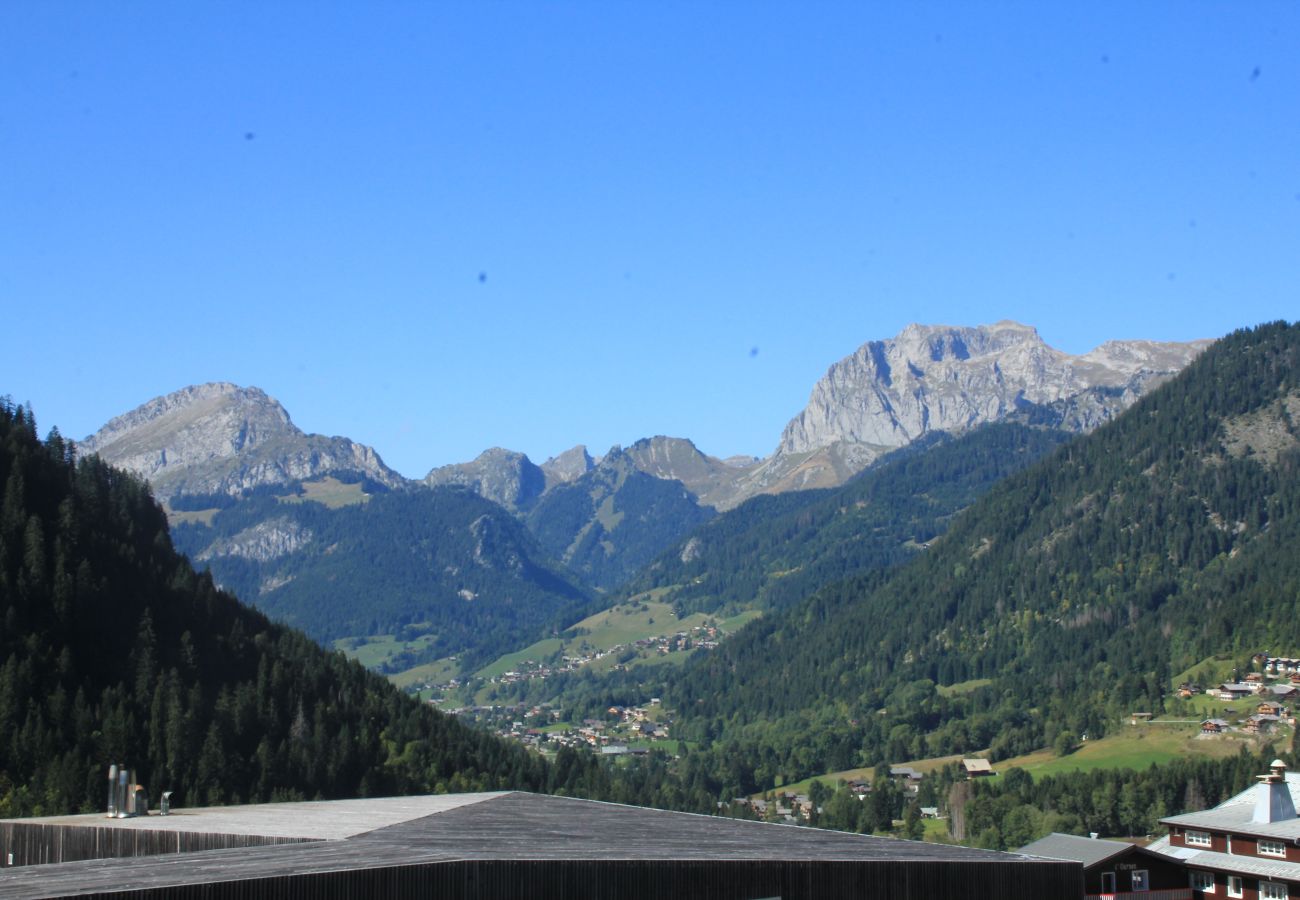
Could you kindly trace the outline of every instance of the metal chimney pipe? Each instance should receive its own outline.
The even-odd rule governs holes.
[[[115,763],[109,766],[108,777],[107,817],[112,818],[116,817],[117,811],[117,791],[118,767]]]
[[[127,786],[129,778],[129,774],[124,763],[118,767],[118,779],[116,789],[117,798],[116,815],[117,818],[127,818],[127,813],[126,808]]]

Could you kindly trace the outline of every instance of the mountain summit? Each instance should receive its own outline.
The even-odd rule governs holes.
[[[774,455],[749,477],[748,493],[828,486],[839,483],[886,452],[905,445],[931,431],[960,432],[984,423],[1020,417],[1077,431],[1088,431],[1117,415],[1153,387],[1177,373],[1212,342],[1206,340],[1183,343],[1114,340],[1078,357],[1048,346],[1033,327],[1009,321],[975,327],[910,325],[892,339],[866,342],[852,355],[834,364],[813,389],[808,406],[787,424]]]
[[[400,475],[387,467],[372,448],[338,437],[305,434],[293,424],[283,406],[260,389],[221,382],[187,387],[153,400],[108,422],[103,428],[79,444],[84,453],[97,453],[107,462],[148,480],[159,500],[182,494],[237,494],[249,488],[316,478],[329,474],[358,475],[392,488],[406,483]]]

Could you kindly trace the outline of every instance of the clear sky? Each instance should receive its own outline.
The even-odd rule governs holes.
[[[80,439],[114,415],[188,384],[219,380],[259,386],[281,401],[302,429],[366,442],[409,477],[501,445],[542,460],[580,442],[596,453],[657,433],[690,438],[712,455],[768,454],[825,369],[869,339],[891,337],[909,322],[977,324],[1009,318],[1036,325],[1050,345],[1080,353],[1109,338],[1194,339],[1300,313],[1300,3],[1292,2],[599,2],[11,2],[0,4],[0,391],[34,407],[40,425]]]

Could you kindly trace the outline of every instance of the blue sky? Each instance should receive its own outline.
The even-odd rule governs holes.
[[[1195,339],[1278,318],[1297,319],[1300,295],[1300,3],[1002,3],[34,3],[0,6],[0,295],[4,326],[0,393],[33,405],[41,426],[82,438],[112,416],[184,385],[220,379],[265,388],[305,430],[355,438],[408,476],[503,445],[542,460],[580,442],[597,452],[656,433],[688,437],[707,453],[767,455],[824,370],[867,340],[892,336],[909,322],[976,324],[1010,318],[1036,325],[1049,344],[1080,353],[1109,338]]]

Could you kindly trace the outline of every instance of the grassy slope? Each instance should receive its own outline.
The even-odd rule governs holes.
[[[631,644],[638,640],[667,635],[714,623],[726,633],[732,633],[759,614],[753,610],[727,619],[697,613],[678,620],[671,605],[650,598],[663,592],[655,591],[587,617],[570,628],[577,634],[568,638],[550,638],[539,641],[521,650],[501,657],[476,673],[479,677],[490,678],[512,670],[526,660],[542,661],[558,653],[562,656],[576,655],[585,650],[608,650],[617,646]],[[637,657],[626,664],[630,666],[654,664],[663,659],[654,650],[640,651]],[[591,664],[608,668],[617,663],[611,656]]]
[[[1016,767],[1023,769],[1035,778],[1067,772],[1125,768],[1142,769],[1181,758],[1200,756],[1219,758],[1237,755],[1244,746],[1254,750],[1261,744],[1247,735],[1230,734],[1208,738],[1199,738],[1199,726],[1194,723],[1156,723],[1132,726],[1100,740],[1087,742],[1068,756],[1058,757],[1049,749],[997,762],[994,769],[1000,773]],[[834,789],[842,780],[872,780],[875,770],[869,767],[832,772],[818,778],[810,778],[784,785],[781,790],[805,794],[815,779]],[[930,772],[962,759],[961,755],[899,762],[922,772]],[[1290,740],[1289,728],[1267,739],[1284,746]]]

